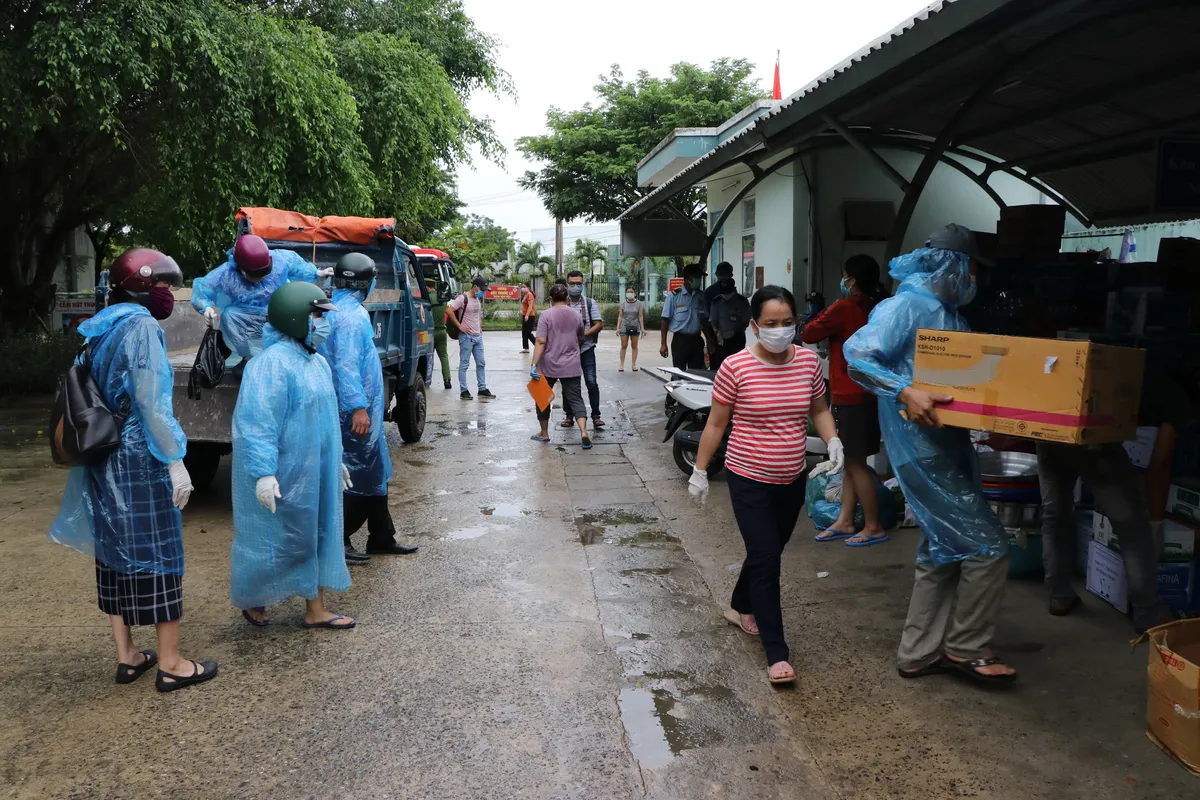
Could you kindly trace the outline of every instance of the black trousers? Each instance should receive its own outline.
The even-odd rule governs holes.
[[[530,350],[532,345],[536,344],[536,336],[537,318],[535,316],[527,320],[522,317],[522,350]]]
[[[368,527],[368,535],[367,546],[380,545],[386,546],[395,540],[395,529],[388,505],[388,496],[367,496],[344,493],[344,542],[347,546],[351,545],[351,536],[366,523]]]
[[[672,364],[677,369],[705,369],[704,354],[704,340],[702,335],[698,333],[694,334],[676,333],[672,335],[671,346]]]
[[[710,369],[714,371],[718,370],[722,361],[726,358],[737,353],[746,348],[747,342],[745,332],[725,339],[723,343],[719,344],[715,353],[710,355]]]
[[[769,665],[789,659],[789,649],[785,640],[782,617],[780,580],[782,552],[791,537],[804,503],[806,477],[802,475],[790,484],[769,484],[749,479],[728,471],[727,481],[734,514],[745,544],[747,554],[732,595],[731,606],[739,614],[753,614],[759,629],[761,642]]]
[[[580,376],[561,378],[544,376],[552,389],[556,383],[560,384],[562,405],[566,419],[574,422],[577,418],[586,418],[586,407],[583,399],[581,387],[581,380]],[[537,420],[549,420],[551,415],[551,407],[537,410]]]

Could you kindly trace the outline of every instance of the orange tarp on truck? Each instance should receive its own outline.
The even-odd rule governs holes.
[[[243,207],[238,210],[236,219],[246,221],[251,232],[265,239],[311,243],[335,242],[365,245],[374,244],[380,238],[394,238],[394,219],[331,216],[317,217],[296,212],[264,207],[254,208]]]

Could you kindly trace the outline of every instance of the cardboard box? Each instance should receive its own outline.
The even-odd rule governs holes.
[[[1148,674],[1147,735],[1155,744],[1177,760],[1194,775],[1200,776],[1200,619],[1178,621],[1152,629],[1145,636],[1150,640]]]
[[[1134,437],[1124,442],[1124,447],[1134,466],[1144,470],[1148,466],[1157,437],[1158,431],[1157,427],[1138,427]]]
[[[1088,591],[1104,600],[1122,613],[1128,613],[1129,607],[1124,561],[1120,554],[1106,547],[1099,542],[1094,541],[1090,544],[1086,582],[1086,587]]]
[[[1196,570],[1197,566],[1195,562],[1185,563],[1160,563],[1157,570],[1158,598],[1170,609],[1180,612],[1194,611],[1197,605],[1196,588]]]
[[[1136,431],[1145,356],[1144,350],[1096,344],[1080,340],[1041,339],[922,329],[917,331],[913,386],[927,392],[950,395],[954,401],[937,409],[943,424],[1034,439],[1075,444],[1093,444],[1133,439]]]
[[[1196,541],[1197,531],[1195,525],[1184,520],[1166,519],[1164,523],[1163,550],[1158,563],[1191,563],[1196,557]],[[1116,552],[1121,552],[1120,542],[1115,534],[1110,520],[1098,512],[1091,512],[1093,516],[1092,527],[1092,540]]]
[[[1187,485],[1173,483],[1170,488],[1166,512],[1200,523],[1200,490]]]

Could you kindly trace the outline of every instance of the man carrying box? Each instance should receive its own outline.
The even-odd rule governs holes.
[[[898,656],[899,675],[910,679],[952,670],[982,683],[1007,683],[1016,680],[1017,671],[997,659],[989,648],[1007,579],[1008,536],[983,495],[977,459],[967,430],[942,427],[935,406],[953,398],[913,389],[912,381],[917,329],[967,330],[957,308],[974,299],[978,251],[974,233],[960,225],[947,225],[933,233],[925,247],[890,262],[890,276],[902,282],[894,296],[877,305],[868,323],[846,341],[843,348],[850,376],[882,399],[879,405],[880,426],[903,492],[922,530],[914,586]]]

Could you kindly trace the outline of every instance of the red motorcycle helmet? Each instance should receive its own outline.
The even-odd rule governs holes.
[[[131,295],[140,295],[148,293],[159,281],[166,281],[173,287],[181,287],[183,283],[183,274],[180,268],[172,258],[156,250],[145,248],[133,248],[121,254],[112,264],[109,269],[109,281],[112,289],[123,291]]]
[[[234,251],[234,262],[239,269],[249,273],[257,274],[266,272],[271,269],[271,259],[270,252],[266,243],[261,237],[251,234],[243,234],[236,240]]]

